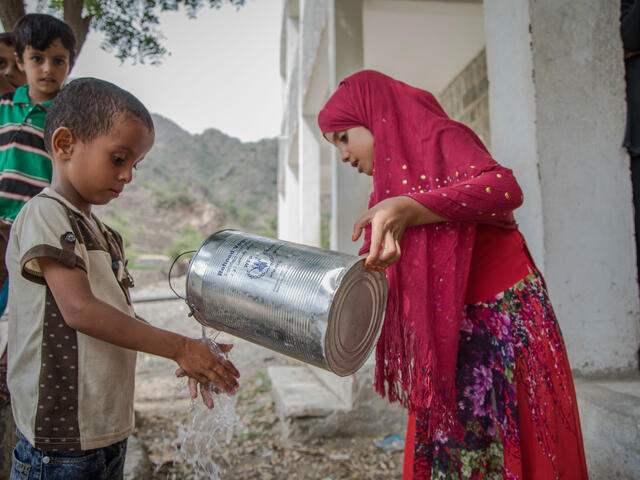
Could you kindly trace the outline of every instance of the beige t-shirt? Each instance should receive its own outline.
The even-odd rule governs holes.
[[[9,316],[8,383],[12,398],[12,408],[17,427],[35,447],[45,450],[84,450],[108,446],[129,436],[134,428],[133,399],[136,353],[78,332],[67,325],[40,271],[38,258],[50,257],[71,268],[80,268],[86,272],[94,295],[99,299],[130,315],[134,315],[127,288],[132,284],[124,266],[124,255],[120,236],[106,227],[94,216],[90,219],[53,190],[48,188],[27,203],[17,217],[12,227],[6,258],[9,275]]]

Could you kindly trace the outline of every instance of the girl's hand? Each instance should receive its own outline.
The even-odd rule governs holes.
[[[371,270],[382,271],[399,260],[401,256],[400,242],[406,228],[410,226],[446,221],[447,220],[432,212],[415,200],[406,196],[386,198],[367,211],[354,225],[353,242],[359,238],[364,227],[371,223],[371,242],[368,256],[365,261],[365,266]]]
[[[180,367],[176,372],[176,375],[181,376],[186,375],[203,386],[210,382],[225,392],[232,394],[237,390],[239,373],[235,366],[228,360],[217,354],[211,351],[210,346],[197,339],[185,338],[184,346],[180,355],[176,360]],[[190,381],[190,390],[192,397],[197,396],[196,384]],[[224,352],[231,350],[232,345],[219,345],[220,349]],[[209,406],[207,399],[203,395],[203,401]]]

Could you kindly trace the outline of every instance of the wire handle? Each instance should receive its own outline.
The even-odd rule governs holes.
[[[186,297],[181,296],[173,287],[171,283],[171,275],[173,268],[179,259],[186,254],[195,253],[198,251],[194,250],[189,250],[191,251],[186,251],[181,253],[175,257],[172,263],[168,273],[168,280],[169,286],[173,293],[179,298],[184,300],[188,304]]]

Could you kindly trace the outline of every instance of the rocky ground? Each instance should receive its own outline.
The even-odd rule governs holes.
[[[319,438],[303,444],[280,440],[281,425],[275,413],[266,369],[270,365],[284,365],[292,361],[278,354],[239,339],[221,334],[218,341],[234,344],[231,358],[241,372],[241,386],[237,395],[236,411],[243,425],[228,445],[224,444],[215,462],[226,471],[221,478],[238,480],[249,479],[310,479],[327,480],[350,479],[401,479],[402,451],[386,451],[373,444],[388,434],[398,432],[387,432],[377,437],[347,437]],[[137,425],[135,435],[142,441],[151,463],[151,472],[143,476],[152,479],[205,479],[183,461],[177,460],[179,426],[190,419],[189,408],[190,404],[184,382],[173,377],[175,366],[171,361],[140,353],[138,360],[135,406]],[[201,336],[201,327],[192,319],[187,317],[187,307],[182,301],[160,301],[136,304],[137,313],[155,325],[195,337]],[[135,289],[137,298],[161,296],[168,292],[165,282]],[[185,283],[183,277],[175,281],[174,286]]]

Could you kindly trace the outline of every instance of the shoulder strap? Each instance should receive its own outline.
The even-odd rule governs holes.
[[[102,232],[108,247],[112,263],[112,271],[125,296],[128,304],[131,305],[131,299],[129,291],[134,285],[133,279],[126,268],[126,263],[123,244],[120,234],[100,221],[97,217],[93,216],[96,221],[99,230]],[[75,237],[81,239],[81,243],[84,243],[81,231],[78,225],[76,215],[78,214],[72,210],[62,201],[46,194],[41,193],[37,196],[57,201],[66,211],[72,227],[73,232],[67,232],[63,236],[68,244],[71,238],[70,233]],[[74,243],[69,247],[75,259]],[[62,248],[65,249],[65,242],[61,240]],[[122,267],[122,275],[118,274]],[[60,262],[66,265],[66,263]]]
[[[60,238],[61,251],[57,259],[58,262],[68,267],[75,267],[76,263],[75,244],[77,240],[83,243],[81,233],[74,213],[65,203],[54,197],[41,193],[37,196],[44,198],[50,199],[59,203],[64,209],[70,222],[72,231],[66,232],[61,235]]]

